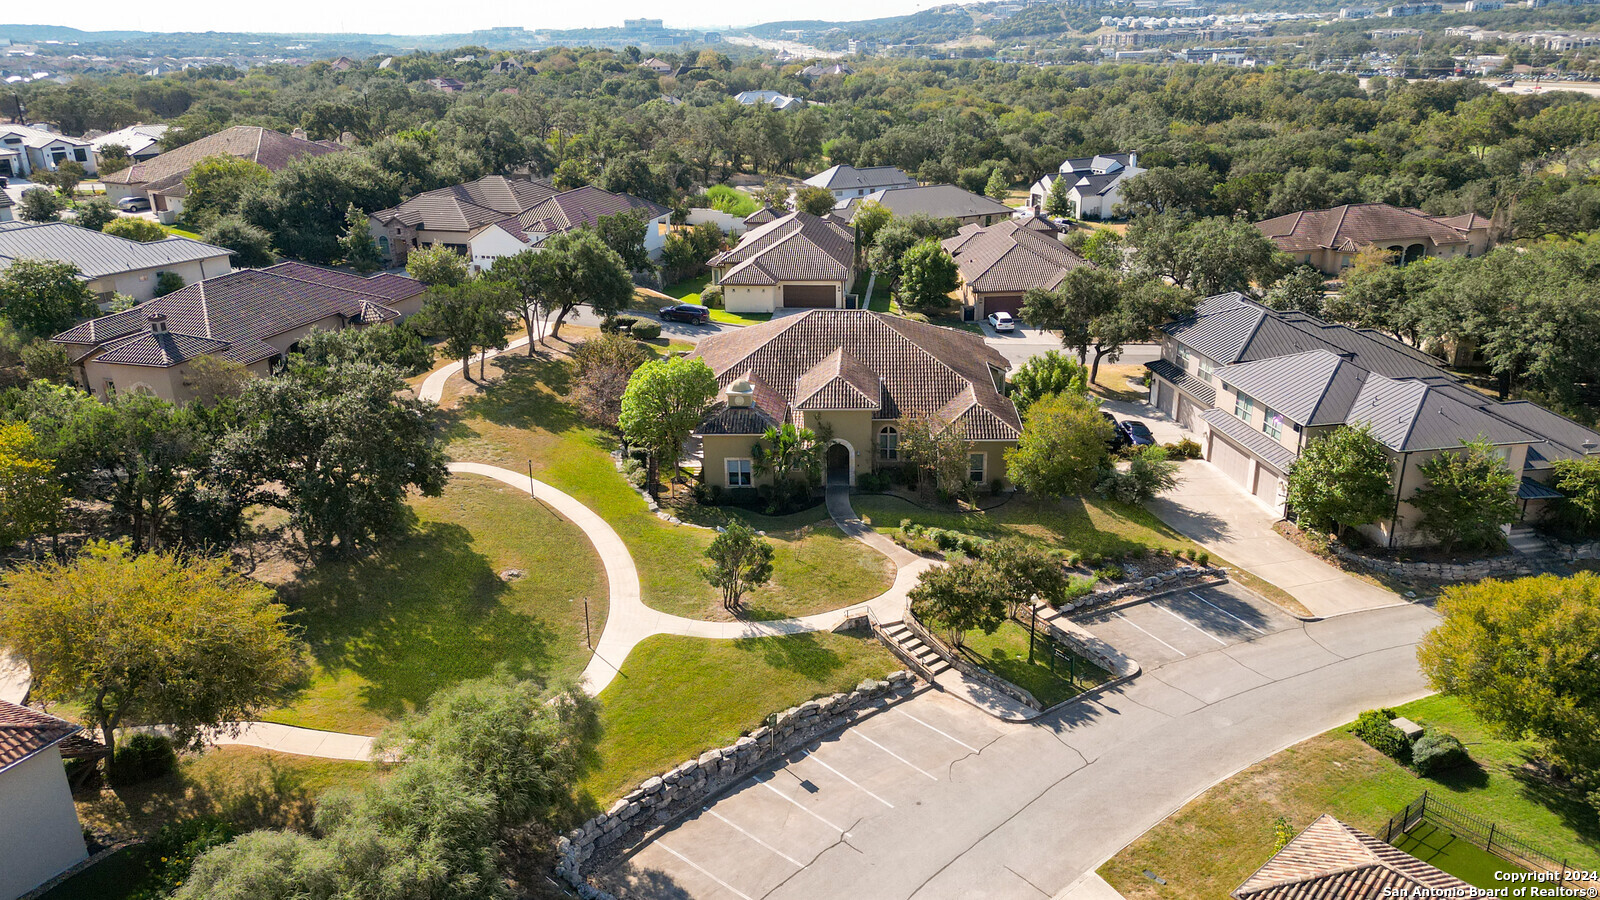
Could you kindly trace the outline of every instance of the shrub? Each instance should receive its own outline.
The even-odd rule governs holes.
[[[899,528],[902,532],[911,533],[911,529],[919,527],[908,518],[902,518],[899,523]]]
[[[703,289],[700,294],[701,304],[710,309],[724,309],[724,292],[722,287],[718,285],[711,285]]]
[[[1095,583],[1095,578],[1075,577],[1070,579],[1067,585],[1061,593],[1061,602],[1069,602],[1091,594]]]
[[[1107,565],[1095,570],[1094,575],[1097,580],[1115,581],[1120,580],[1124,577],[1124,571],[1120,566],[1114,565]]]
[[[1424,776],[1457,768],[1468,763],[1470,756],[1459,740],[1447,732],[1428,726],[1422,735],[1411,748],[1412,765],[1419,774]]]
[[[1004,490],[1004,480],[998,477],[990,480],[989,486],[991,494],[998,495]]]
[[[1067,565],[1073,567],[1077,567],[1082,563],[1083,559],[1082,555],[1077,552],[1072,552],[1067,555],[1065,560]]]
[[[111,763],[110,772],[112,784],[119,786],[131,785],[170,774],[177,770],[177,757],[170,740],[163,735],[140,732],[134,734],[118,748]]]
[[[1085,565],[1091,568],[1096,568],[1101,564],[1102,560],[1101,554],[1092,552],[1083,555],[1080,560],[1081,564]]]
[[[693,490],[695,501],[701,505],[708,506],[719,504],[722,498],[723,486],[703,482],[695,483]]]
[[[1201,551],[1194,554],[1193,558],[1196,563],[1201,566],[1205,566],[1208,565],[1210,560],[1209,553],[1205,551]]]
[[[949,550],[956,549],[962,537],[959,533],[945,529],[930,529],[927,534],[941,550]]]
[[[1376,750],[1403,763],[1410,763],[1412,748],[1411,743],[1404,733],[1390,723],[1397,715],[1393,709],[1382,708],[1362,712],[1348,730]]]
[[[600,330],[604,333],[613,333],[630,332],[641,320],[636,316],[622,315],[604,317],[600,325]]]
[[[164,825],[148,846],[147,865],[150,876],[147,887],[131,896],[136,900],[160,900],[171,896],[188,878],[195,859],[208,850],[228,842],[234,835],[233,829],[224,821],[211,817],[186,820]]]
[[[1188,459],[1197,459],[1201,457],[1202,451],[1201,445],[1189,438],[1184,438],[1176,442],[1164,444],[1163,447],[1168,451],[1171,458]]]
[[[632,337],[641,341],[647,341],[654,340],[660,337],[662,329],[659,323],[647,321],[638,321],[628,330]]]

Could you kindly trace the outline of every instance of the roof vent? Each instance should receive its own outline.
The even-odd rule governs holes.
[[[727,388],[725,394],[727,405],[731,408],[748,408],[752,406],[755,392],[753,384],[746,379],[739,379]]]
[[[158,313],[152,313],[147,316],[147,321],[149,329],[152,334],[164,334],[168,332],[167,323],[167,318],[164,314]]]
[[[294,128],[291,133],[291,137],[302,140],[306,140],[308,136],[306,131],[302,128]]]

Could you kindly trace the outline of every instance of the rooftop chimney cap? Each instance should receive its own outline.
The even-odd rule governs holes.
[[[151,333],[159,334],[167,332],[167,317],[163,314],[158,312],[149,314],[146,318]]]

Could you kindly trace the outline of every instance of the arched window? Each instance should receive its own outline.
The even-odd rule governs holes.
[[[880,430],[878,438],[880,459],[887,460],[898,460],[898,430],[892,426],[886,426]]]

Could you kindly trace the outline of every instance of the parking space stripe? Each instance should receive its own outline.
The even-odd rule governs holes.
[[[1157,642],[1183,657],[1187,658],[1187,654],[1156,636],[1128,618],[1119,611],[1113,611],[1116,616]]]
[[[1261,629],[1247,622],[1192,591],[1188,593],[1197,600],[1209,606],[1243,625],[1247,628],[1258,633],[1264,633]]]
[[[919,724],[974,753],[982,752],[977,748],[973,747],[968,744],[913,715],[897,708],[895,712],[906,717]]]
[[[1222,646],[1229,646],[1228,642],[1223,640],[1202,627],[1168,608],[1159,604],[1152,602],[1151,605],[1165,612],[1186,625],[1196,630],[1215,641]]]
[[[897,754],[893,751],[865,735],[858,732],[852,732],[857,736],[877,747],[892,757],[932,780],[937,781],[936,777]]]
[[[708,807],[703,807],[703,811],[708,813],[715,818],[739,832],[761,846],[769,850],[799,868],[805,868],[805,864],[800,862],[733,822]]]
[[[809,751],[802,751],[804,758],[811,759],[867,795],[889,808],[894,808],[893,804],[867,789],[830,765]]]
[[[844,829],[840,828],[798,802],[761,779],[752,776],[752,781],[767,788],[778,796],[839,833],[844,834]]]
[[[694,862],[668,846],[664,842],[656,841],[657,845],[723,887],[745,900],[753,900],[753,898],[734,887]]]

